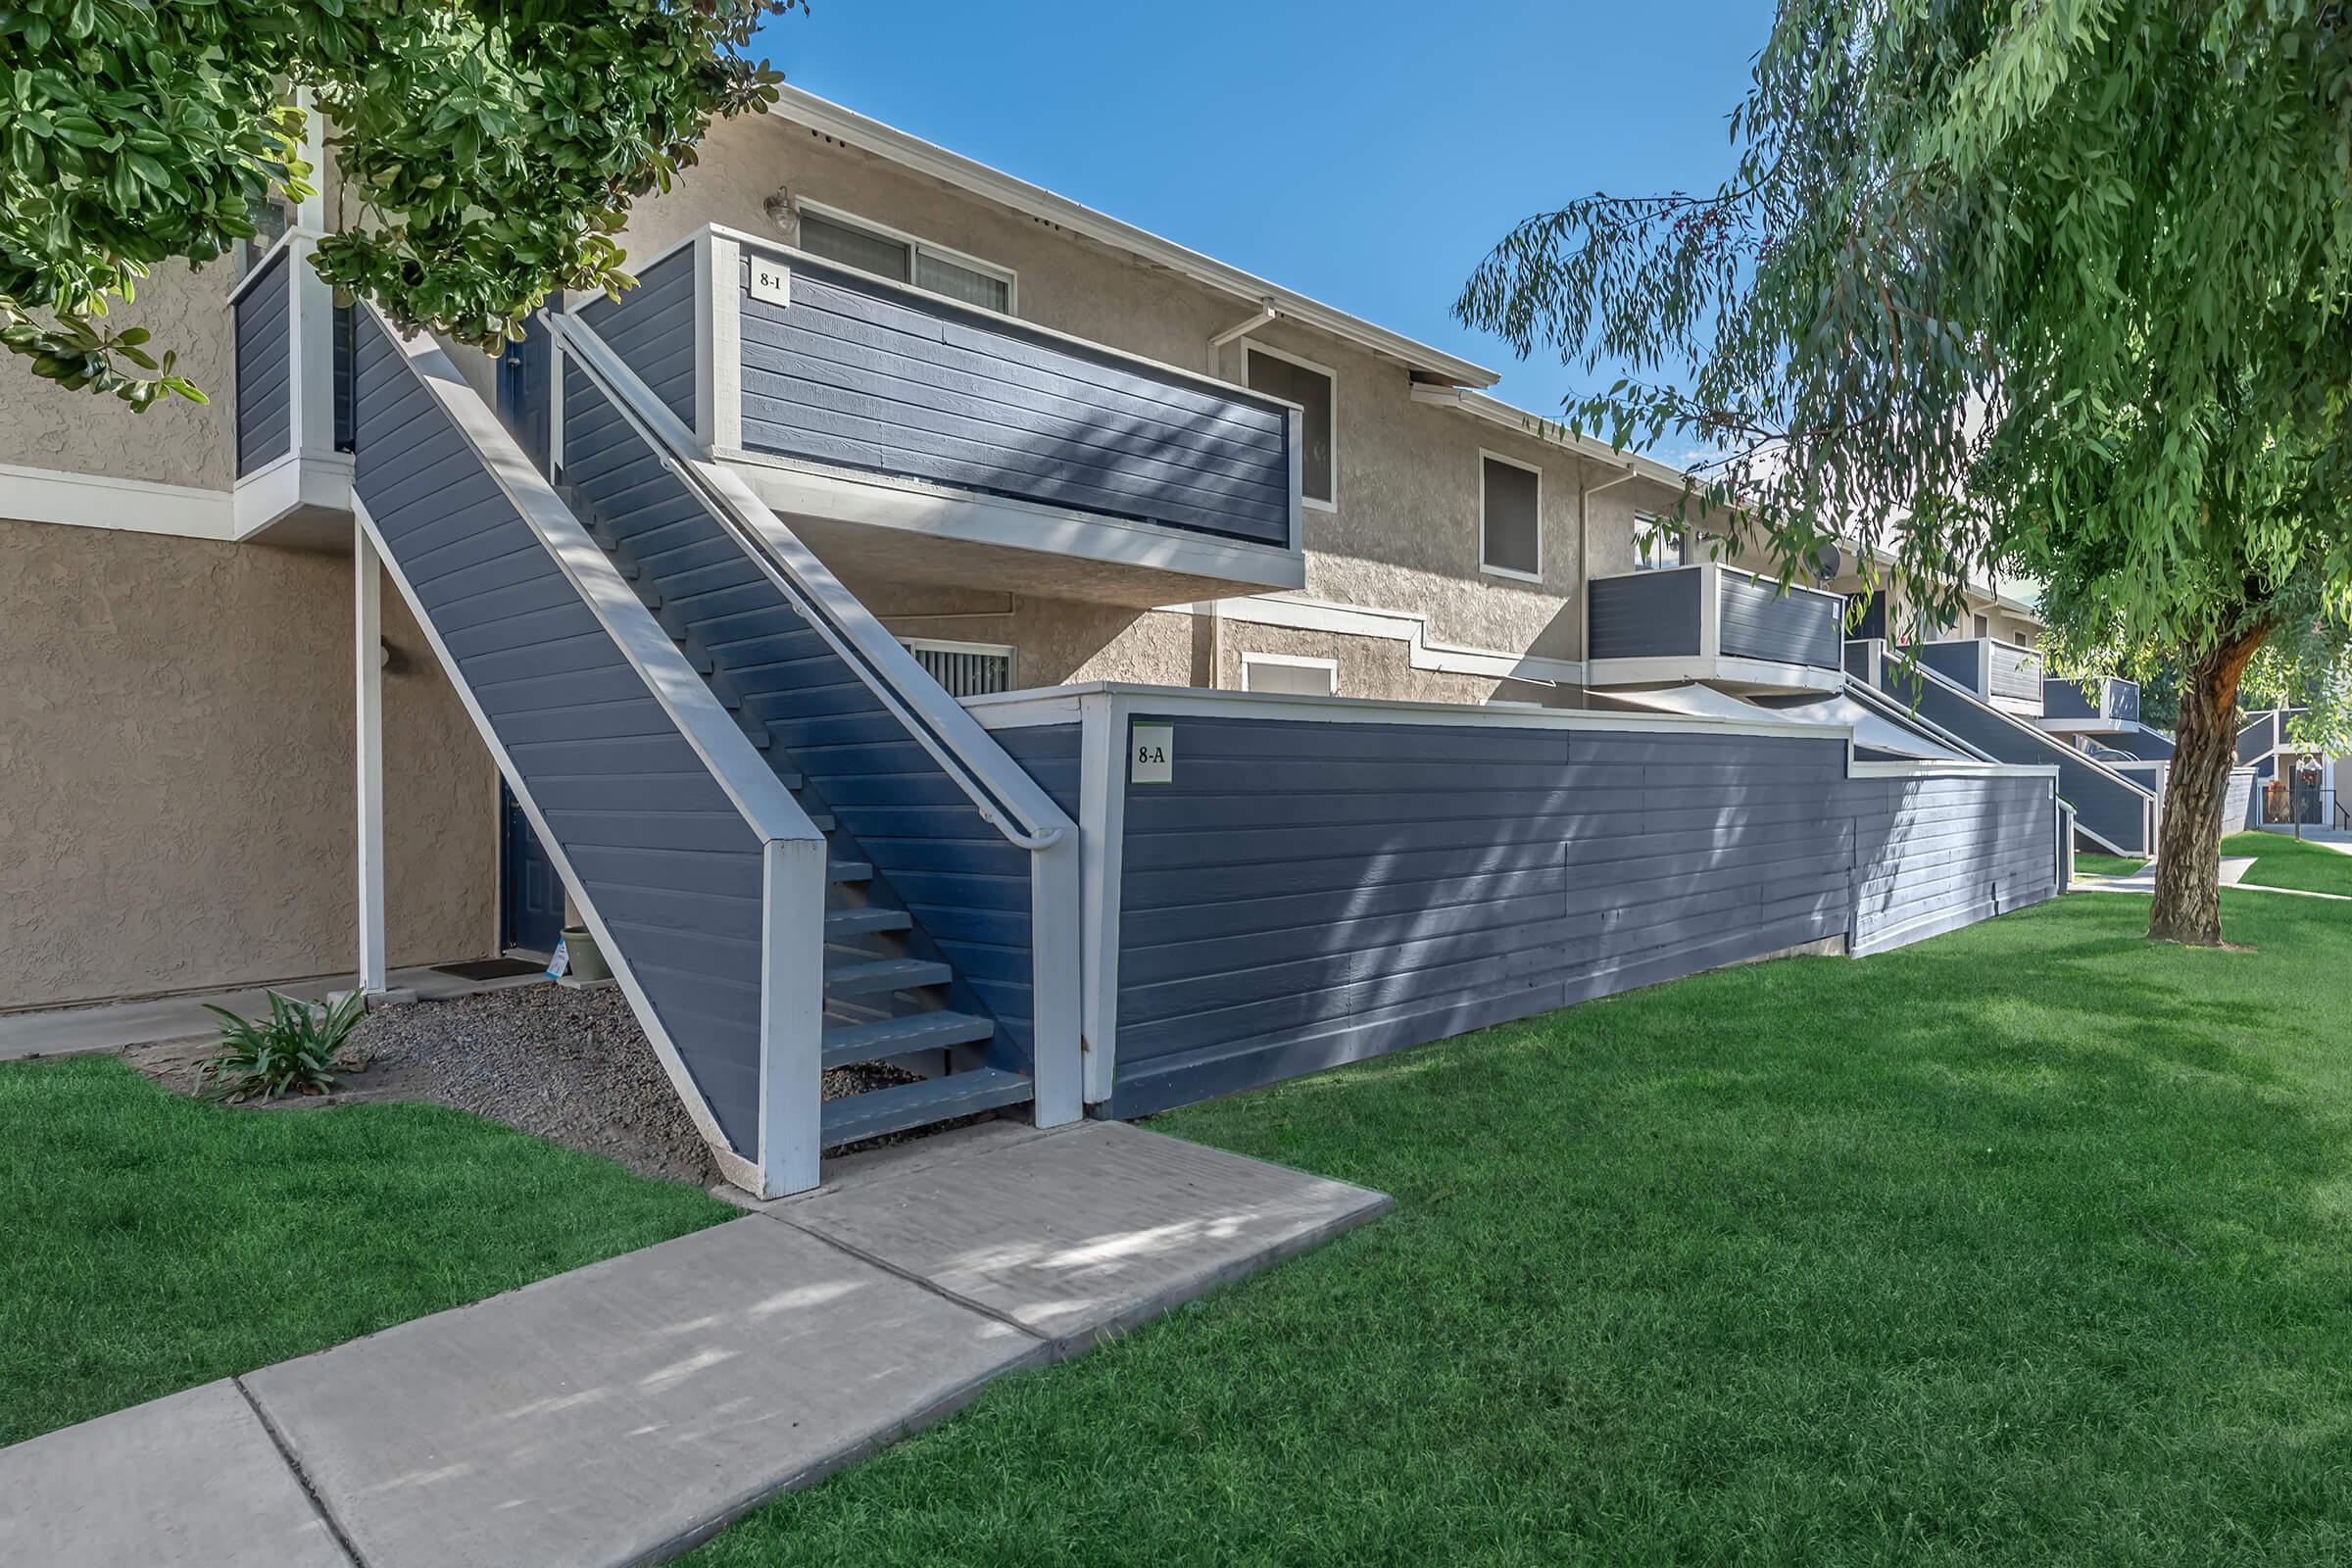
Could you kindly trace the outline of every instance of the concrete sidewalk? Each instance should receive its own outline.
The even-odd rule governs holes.
[[[247,1018],[267,1015],[269,989],[314,1003],[356,984],[356,976],[344,975],[296,980],[274,985],[194,993],[137,1001],[0,1014],[0,1060],[99,1053],[216,1034],[220,1023],[205,1006],[215,1004]],[[537,974],[471,981],[430,966],[395,969],[386,977],[393,988],[415,992],[419,1000],[442,1000],[542,981]]]
[[[1059,1358],[1376,1216],[1391,1205],[1383,1195],[1111,1122],[1042,1132],[998,1121],[844,1161],[828,1186],[702,1232],[286,1363],[141,1405],[0,1450],[0,1562],[70,1567],[264,1563],[324,1568],[454,1568],[653,1563],[687,1548],[763,1498],[814,1480],[955,1410],[994,1377]]]

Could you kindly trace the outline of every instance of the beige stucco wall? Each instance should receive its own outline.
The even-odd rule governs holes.
[[[351,566],[346,557],[88,528],[0,520],[0,1009],[344,971],[353,962],[355,863]],[[389,927],[396,964],[480,956],[495,945],[497,811],[493,766],[396,593],[385,589],[384,638],[396,658],[385,678]]]
[[[1306,597],[1360,608],[1424,614],[1431,642],[1572,661],[1582,657],[1582,487],[1617,474],[1526,432],[1413,401],[1407,368],[1287,320],[1258,329],[1252,340],[1330,368],[1336,375],[1337,508],[1305,512]],[[1019,318],[1172,365],[1241,382],[1247,374],[1242,344],[1215,349],[1209,339],[1250,313],[1249,304],[780,121],[760,118],[717,126],[697,166],[673,192],[639,205],[624,238],[639,265],[708,222],[788,239],[767,210],[779,191],[899,229],[1015,271]],[[1480,572],[1480,453],[1483,447],[1543,469],[1544,583],[1532,584]],[[1592,568],[1595,575],[1631,567],[1634,514],[1672,505],[1674,492],[1645,480],[1617,485],[1592,498]],[[1128,668],[1170,640],[1130,610],[1128,634],[1106,640],[1092,668]],[[1400,680],[1396,688],[1364,695],[1416,696],[1419,684]],[[1023,583],[986,584],[1018,593]]]
[[[212,399],[207,406],[168,397],[141,416],[111,396],[65,392],[30,373],[27,362],[13,354],[0,354],[0,464],[210,489],[227,489],[233,482],[233,320],[223,300],[235,277],[233,263],[225,258],[197,272],[178,263],[162,264],[138,288],[135,303],[115,308],[109,325],[148,327],[150,352],[178,351],[178,370],[196,382]]]

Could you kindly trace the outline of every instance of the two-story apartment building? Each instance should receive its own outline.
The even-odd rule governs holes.
[[[1299,549],[1199,549],[1147,523],[1051,531],[903,513],[809,533],[831,565],[959,695],[1096,679],[1459,703],[1580,704],[1584,581],[1633,566],[1636,514],[1671,505],[1680,477],[1664,466],[1563,436],[1482,394],[1495,373],[797,91],[773,115],[718,124],[692,178],[638,211],[625,238],[650,263],[710,223],[784,243],[858,275],[966,302],[1019,323],[1300,407]],[[252,352],[285,321],[238,303],[274,288],[291,320],[333,321],[332,302],[300,266],[259,268],[268,246],[194,272],[164,271],[144,286],[134,313],[214,396],[206,408],[168,401],[146,416],[65,394],[0,363],[0,533],[8,562],[0,650],[10,676],[0,752],[0,1007],[23,1007],[333,971],[346,966],[352,921],[351,539],[330,362],[272,361]],[[500,846],[509,836],[494,770],[397,595],[385,602],[386,807],[395,963],[476,957],[500,946]],[[237,420],[299,373],[291,450],[255,461],[287,428]],[[341,221],[332,193],[288,216],[293,240]],[[459,367],[495,397],[497,366],[464,353]]]
[[[1840,594],[1638,555],[1682,478],[1494,401],[1494,372],[804,93],[714,130],[692,176],[630,215],[631,291],[554,303],[500,360],[399,337],[369,307],[338,309],[305,258],[344,218],[330,176],[270,245],[142,288],[138,313],[214,398],[137,416],[0,370],[0,1010],[350,971],[377,992],[393,967],[548,949],[567,915],[594,936],[682,1099],[734,1179],[762,1192],[808,1185],[819,1149],[992,1107],[1131,1115],[1711,965],[1802,949],[1870,953],[2050,896],[2071,830],[2055,761],[2003,755],[2012,735],[2081,758],[1973,697],[1939,727],[1883,689],[1873,643],[1844,641]],[[821,1069],[888,1060],[895,1083],[825,1102]]]

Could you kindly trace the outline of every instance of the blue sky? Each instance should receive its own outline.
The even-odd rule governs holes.
[[[1693,0],[1647,6],[1480,0],[1458,5],[1205,0],[1183,6],[1066,0],[993,5],[813,0],[814,10],[769,21],[763,49],[793,83],[1321,300],[1503,371],[1499,396],[1548,414],[1564,395],[1612,378],[1538,358],[1520,364],[1501,343],[1465,332],[1446,314],[1463,278],[1514,220],[1577,194],[1706,187],[1730,170],[1724,116],[1740,96],[1771,14],[1762,0]]]

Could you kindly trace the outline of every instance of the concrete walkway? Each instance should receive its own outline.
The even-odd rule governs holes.
[[[108,1052],[218,1033],[220,1021],[204,1008],[210,1003],[249,1018],[268,1013],[267,989],[300,999],[317,1002],[357,983],[353,975],[288,981],[277,985],[195,993],[140,1001],[0,1014],[0,1060]],[[475,982],[428,966],[393,970],[386,977],[391,988],[414,991],[419,1000],[441,1000],[540,981],[536,974]]]
[[[2352,896],[2298,889],[2278,888],[2242,881],[2258,858],[2223,858],[2220,862],[2220,883],[2250,892],[2310,898],[2335,902],[2352,902]],[[2075,891],[2097,893],[2129,893],[2153,894],[2155,885],[2154,861],[2150,861],[2131,876],[2114,878],[2079,877],[2074,886]]]
[[[323,1351],[145,1404],[0,1450],[0,1561],[61,1568],[264,1563],[301,1568],[497,1568],[652,1563],[685,1549],[769,1495],[809,1483],[956,1409],[994,1377],[1055,1360],[1378,1215],[1391,1205],[1380,1194],[1109,1122],[1042,1133],[999,1121],[847,1161],[823,1190],[755,1207],[744,1218]]]

